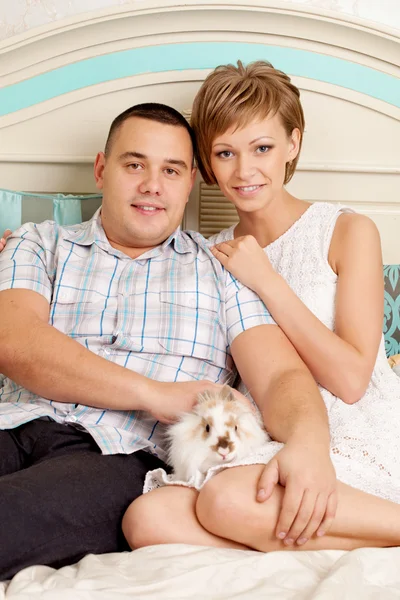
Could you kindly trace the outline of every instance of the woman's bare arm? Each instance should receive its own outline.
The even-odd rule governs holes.
[[[237,239],[225,244],[219,244],[215,255],[229,271],[259,295],[275,320],[290,340],[318,383],[349,404],[356,402],[363,396],[370,380],[382,333],[383,311],[383,280],[380,238],[375,224],[366,216],[345,213],[339,216],[333,236],[329,253],[329,261],[333,270],[338,274],[335,315],[335,332],[328,329],[300,300],[281,276],[274,271],[265,254],[252,236]]]

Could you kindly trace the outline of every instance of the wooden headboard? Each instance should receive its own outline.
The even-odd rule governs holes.
[[[173,106],[189,117],[192,100],[205,75],[220,63],[266,59],[289,74],[301,90],[307,125],[302,153],[297,172],[289,187],[290,192],[310,201],[341,202],[373,217],[381,232],[385,263],[400,263],[400,32],[319,10],[264,0],[180,2],[169,0],[157,0],[96,12],[35,29],[0,43],[0,187],[33,192],[90,193],[95,191],[92,166],[97,150],[102,150],[111,120],[130,105],[145,101],[160,101]],[[198,179],[186,212],[185,226],[209,234],[236,221],[235,212],[216,188],[206,186]]]

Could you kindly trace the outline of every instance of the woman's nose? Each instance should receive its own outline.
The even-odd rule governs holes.
[[[243,181],[247,181],[251,178],[255,171],[255,169],[250,158],[246,157],[239,157],[237,162],[236,173],[237,178]]]

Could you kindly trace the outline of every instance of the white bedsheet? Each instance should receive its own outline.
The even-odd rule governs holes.
[[[0,584],[0,600],[117,600],[127,598],[138,600],[171,600],[184,599],[203,600],[207,598],[214,600],[230,599],[257,600],[263,598],[285,600],[289,599],[310,600],[375,600],[400,598],[400,548],[382,549],[362,549],[349,552],[336,551],[302,552],[277,552],[266,554],[249,551],[227,550],[190,546],[181,544],[149,547],[130,553],[110,554],[99,556],[89,555],[75,565],[56,570],[42,566],[30,567],[17,574],[9,584]]]

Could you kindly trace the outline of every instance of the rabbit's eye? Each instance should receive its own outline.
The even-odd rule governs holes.
[[[209,433],[210,431],[210,426],[208,423],[205,428],[206,432]]]
[[[235,427],[235,433],[238,429],[237,425],[236,424]]]

